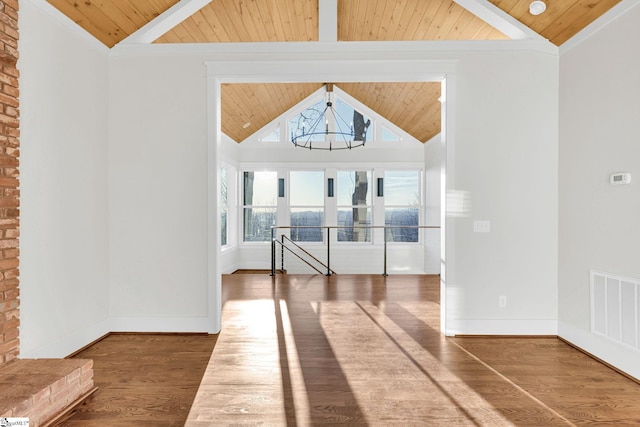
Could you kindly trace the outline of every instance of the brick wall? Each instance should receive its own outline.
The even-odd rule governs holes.
[[[80,359],[23,359],[12,361],[3,365],[0,369],[0,419],[7,417],[29,417],[30,426],[35,427],[45,424],[96,390],[93,381],[93,361]]]
[[[0,366],[18,357],[19,351],[19,289],[18,272],[19,202],[18,175],[19,155],[19,106],[18,97],[19,93],[18,82],[19,73],[16,66],[18,58],[18,0],[0,0],[0,175]]]

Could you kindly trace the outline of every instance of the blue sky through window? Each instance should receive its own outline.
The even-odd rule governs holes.
[[[324,171],[292,171],[290,174],[290,206],[324,206]]]
[[[384,197],[386,206],[417,206],[419,203],[419,171],[386,171],[384,175]]]

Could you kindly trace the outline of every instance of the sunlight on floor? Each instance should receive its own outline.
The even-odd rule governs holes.
[[[461,425],[513,426],[490,404],[443,365],[442,359],[463,358],[455,363],[476,362],[461,352],[454,354],[440,348],[441,334],[424,323],[423,327],[430,331],[424,337],[425,342],[419,342],[385,313],[393,310],[414,322],[439,312],[438,304],[430,302],[374,304],[370,302],[338,301],[297,303],[294,307],[281,299],[273,300],[229,301],[225,308],[229,326],[222,333],[212,357],[215,361],[209,369],[217,371],[205,376],[194,406],[210,408],[199,411],[196,419],[190,418],[187,424],[196,426],[206,422],[221,422],[229,417],[242,416],[242,423],[263,422],[268,425],[313,425],[315,414],[325,405],[333,405],[333,411],[355,412],[362,425],[388,425],[398,421],[393,414],[402,414],[402,419],[419,421],[427,410],[432,418],[455,419]],[[425,345],[435,346],[436,356],[426,349]]]
[[[389,413],[400,412],[407,414],[423,411],[426,406],[431,413],[442,412],[451,417],[453,411],[462,412],[470,425],[509,426],[513,425],[496,411],[492,411],[492,406],[443,366],[441,362],[423,347],[424,343],[418,343],[400,327],[387,317],[383,310],[368,302],[332,302],[322,302],[320,321],[330,326],[325,331],[333,351],[359,405],[372,425],[389,418]],[[439,312],[439,306],[434,303],[405,303],[420,313]],[[455,408],[463,406],[468,409],[462,411]],[[399,393],[397,383],[403,384]],[[362,354],[354,359],[353,354]]]

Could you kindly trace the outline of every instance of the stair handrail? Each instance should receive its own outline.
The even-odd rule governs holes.
[[[387,269],[387,233],[388,229],[399,228],[432,229],[440,229],[440,226],[412,226],[408,225],[378,226],[367,225],[363,226],[342,226],[271,226],[272,244],[272,261],[271,276],[275,276],[275,242],[279,243],[285,248],[296,255],[297,257],[306,262],[299,255],[295,253],[283,243],[279,242],[275,236],[277,228],[289,229],[308,228],[322,228],[327,230],[327,263],[326,265],[308,252],[292,240],[287,237],[283,234],[281,238],[285,238],[320,264],[328,269],[326,275],[329,276],[336,273],[329,267],[330,261],[330,238],[329,234],[331,229],[338,229],[349,228],[354,229],[358,228],[371,229],[384,229],[383,235],[384,237],[384,265],[383,276],[388,276]],[[312,266],[312,268],[322,274],[318,269]],[[307,262],[307,264],[312,265]]]
[[[310,253],[290,238],[283,234],[281,237],[283,240],[285,239],[289,242],[307,255],[327,270],[327,275],[338,274],[327,265]],[[287,246],[282,243],[283,246],[288,249],[292,252]],[[314,268],[317,272],[323,273],[315,268]]]
[[[273,242],[281,245],[281,248],[288,250],[291,253],[306,264],[317,272],[321,274],[322,274],[322,271],[321,271],[306,260],[296,253],[282,242],[274,238]],[[272,265],[271,276],[275,276],[276,272],[275,271],[275,263],[272,263]],[[315,257],[314,257],[294,243],[294,245],[301,249],[306,253],[311,256],[315,259]],[[279,271],[284,272],[284,268]]]

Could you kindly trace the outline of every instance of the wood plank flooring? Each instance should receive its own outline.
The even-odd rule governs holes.
[[[217,335],[193,334],[184,335],[170,334],[112,334],[73,357],[94,360],[94,382],[99,389],[69,416],[56,425],[69,427],[138,426],[179,427],[183,426],[217,339]]]
[[[424,276],[339,276],[259,275],[240,274],[223,276],[223,332],[216,336],[113,335],[76,356],[93,359],[99,391],[61,426],[305,426],[328,425],[370,426],[495,426],[640,425],[640,385],[554,338],[444,338],[439,331],[439,278]]]
[[[282,275],[273,279],[267,276],[234,275],[224,277],[223,328],[186,423],[190,427],[229,425],[240,426],[266,425],[285,426],[343,425],[356,426],[441,426],[445,425],[501,426],[640,425],[640,386],[555,338],[444,338],[439,331],[439,281],[437,277],[417,276],[308,276]]]

